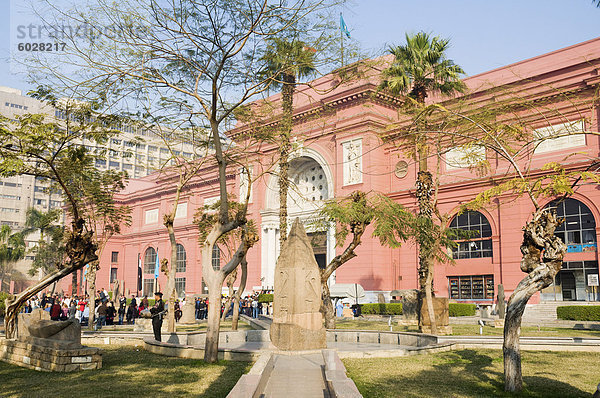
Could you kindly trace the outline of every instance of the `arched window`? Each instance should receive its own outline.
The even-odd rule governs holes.
[[[150,247],[145,251],[144,260],[144,273],[147,274],[153,274],[155,269],[156,261],[156,254],[157,256],[155,249],[151,247]]]
[[[176,272],[185,272],[186,270],[186,265],[187,261],[186,256],[186,252],[184,246],[180,244],[177,244],[176,263]]]
[[[491,237],[492,233],[490,224],[485,216],[479,212],[473,211],[469,211],[454,217],[449,227],[466,231],[470,231],[467,239],[457,239],[457,247],[453,248],[453,259],[464,259],[488,257],[492,257],[492,242]]]
[[[214,270],[219,270],[220,268],[220,249],[216,243],[213,247],[212,252],[212,266]]]
[[[585,247],[582,245],[594,245],[596,242],[596,227],[594,217],[589,208],[581,202],[575,199],[568,198],[563,200],[554,201],[548,204],[548,206],[556,207],[557,217],[564,218],[564,222],[556,228],[555,233],[566,245],[571,245],[568,251],[584,251]]]

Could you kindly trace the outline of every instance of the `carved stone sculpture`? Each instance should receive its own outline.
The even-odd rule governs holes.
[[[321,301],[321,290],[319,270],[308,236],[297,218],[284,245],[275,269],[273,313],[273,321],[270,331],[271,340],[276,347],[285,350],[297,350],[318,349],[326,347],[325,332],[322,315],[319,310]]]
[[[25,336],[19,339],[19,340],[36,345],[50,347],[58,349],[74,349],[82,347],[81,342],[81,328],[79,323],[75,320],[60,321],[44,320],[37,320],[30,323],[28,328],[29,332],[29,336]]]

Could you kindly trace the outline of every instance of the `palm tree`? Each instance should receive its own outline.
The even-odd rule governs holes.
[[[40,248],[49,248],[50,243],[52,236],[56,234],[61,227],[56,225],[62,213],[62,211],[58,209],[49,210],[47,213],[33,208],[28,208],[26,213],[25,228],[22,235],[26,236],[39,231],[40,235],[39,244],[36,248],[37,253],[36,256],[40,253]],[[35,261],[30,271],[31,275],[37,269],[44,270],[43,266],[38,268],[36,264],[40,263]],[[73,282],[76,283],[76,274],[75,272]],[[46,267],[54,265],[54,263],[47,264]],[[53,254],[50,248],[49,254]],[[57,242],[55,242],[55,248]]]
[[[463,69],[452,61],[446,58],[445,53],[449,46],[449,40],[438,37],[431,37],[428,33],[420,32],[414,35],[406,34],[406,44],[390,48],[390,53],[394,56],[394,60],[388,69],[384,69],[381,87],[396,95],[401,94],[407,94],[417,111],[425,107],[425,101],[430,93],[438,92],[444,95],[451,95],[465,91],[466,87],[460,78],[464,73]],[[416,186],[416,195],[419,205],[419,215],[427,225],[431,225],[433,208],[431,197],[433,190],[433,181],[427,165],[428,155],[428,138],[425,129],[418,128],[421,121],[417,120],[417,132],[414,138],[415,147],[414,156],[419,168]],[[433,277],[432,268],[432,260],[421,240],[417,237],[419,248],[419,282],[421,294],[425,293],[431,326],[432,333],[436,333],[435,317],[433,313],[432,292]]]
[[[62,212],[58,209],[54,209],[47,212],[43,212],[33,208],[28,208],[26,214],[25,228],[22,234],[27,235],[39,231],[40,233],[40,240],[45,241],[48,234],[51,234],[56,228],[60,228],[56,224]]]
[[[291,147],[290,139],[292,127],[293,97],[298,79],[311,75],[314,71],[315,52],[303,42],[298,40],[289,41],[281,38],[273,38],[270,42],[267,50],[262,58],[266,65],[264,73],[268,78],[267,84],[282,88],[282,118],[280,123],[279,164],[279,189],[280,211],[280,246],[287,240],[287,201],[289,184],[288,177],[289,164],[288,159]]]
[[[11,265],[24,257],[25,253],[25,244],[23,234],[19,233],[12,234],[11,228],[7,225],[2,225],[0,229],[0,280],[2,284],[0,290],[6,287],[6,281],[5,277],[9,273]]]

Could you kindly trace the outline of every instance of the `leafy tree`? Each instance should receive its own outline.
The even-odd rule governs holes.
[[[393,201],[387,197],[379,194],[367,194],[360,191],[356,191],[347,197],[328,201],[321,210],[318,219],[314,224],[320,229],[324,229],[332,223],[336,225],[336,241],[339,246],[346,245],[342,253],[334,257],[325,268],[320,269],[322,292],[322,300],[321,311],[325,319],[325,326],[329,329],[335,328],[335,316],[328,284],[328,280],[335,271],[348,261],[357,256],[355,250],[361,244],[363,236],[369,226],[373,227],[372,236],[378,238],[381,244],[396,248],[401,246],[405,241],[413,239],[420,242],[424,242],[429,258],[441,262],[452,262],[446,249],[454,245],[452,239],[455,235],[452,230],[427,223],[400,204]]]
[[[131,225],[131,210],[128,206],[118,205],[115,201],[115,195],[124,189],[127,181],[127,173],[110,170],[102,171],[95,168],[90,168],[79,174],[76,189],[77,195],[80,201],[80,206],[84,211],[84,218],[92,233],[93,239],[97,247],[96,253],[98,258],[88,265],[86,276],[88,283],[87,290],[90,308],[95,308],[96,276],[99,269],[99,260],[108,241],[112,236],[120,234],[122,227]],[[93,329],[95,314],[90,311],[88,327]]]
[[[64,256],[56,254],[54,268],[56,269],[36,284],[21,292],[8,306],[5,320],[7,337],[14,336],[16,316],[23,303],[54,282],[96,260],[97,243],[94,237],[93,225],[86,221],[89,217],[89,208],[86,209],[86,197],[82,188],[90,183],[90,178],[97,176],[93,157],[88,154],[82,143],[84,139],[104,143],[114,131],[111,127],[115,121],[115,117],[98,115],[93,110],[94,104],[76,102],[68,100],[57,100],[49,90],[42,88],[31,94],[68,115],[65,119],[46,121],[44,115],[25,115],[17,117],[16,121],[2,120],[0,127],[0,142],[5,143],[0,148],[0,175],[5,176],[23,174],[46,178],[63,193],[71,222],[70,228],[65,228],[60,246],[64,247]],[[114,190],[114,186],[100,188]]]
[[[315,72],[315,53],[305,42],[298,40],[287,40],[283,38],[275,37],[270,39],[267,50],[262,59],[266,64],[266,69],[262,73],[268,77],[267,84],[282,88],[281,94],[282,98],[282,115],[279,124],[279,175],[280,233],[280,247],[282,247],[287,238],[287,202],[289,186],[288,174],[289,168],[289,158],[291,147],[291,135],[293,124],[293,98],[298,79],[309,76]]]
[[[524,96],[522,91],[512,92],[511,88],[490,88],[495,95],[494,100],[484,106],[471,107],[469,97],[447,105],[433,105],[429,107],[430,114],[444,125],[434,130],[443,132],[446,148],[459,146],[464,149],[475,148],[485,149],[487,156],[465,156],[472,170],[489,179],[490,187],[482,191],[471,201],[461,206],[462,210],[475,210],[524,197],[531,203],[534,210],[523,228],[520,269],[527,274],[518,284],[509,299],[505,317],[503,346],[505,391],[519,392],[522,388],[521,356],[519,342],[519,333],[523,312],[528,301],[534,294],[551,285],[562,266],[567,245],[553,232],[564,221],[557,216],[554,205],[541,206],[544,200],[552,199],[559,202],[572,195],[581,184],[600,184],[599,164],[586,157],[575,159],[579,154],[570,154],[559,161],[536,166],[534,162],[538,160],[535,151],[545,141],[578,134],[599,134],[588,130],[582,131],[572,128],[568,118],[574,114],[581,115],[592,114],[597,97],[597,87],[590,87],[588,93],[573,94],[569,89],[558,89],[544,83],[544,90],[531,96]],[[561,128],[544,137],[536,135],[534,126],[539,123],[547,124],[549,120],[567,122]],[[492,153],[496,158],[496,165],[492,166],[488,160]],[[569,107],[570,113],[565,113],[565,107]]]
[[[434,211],[432,200],[434,184],[432,175],[428,168],[430,139],[425,119],[425,102],[429,94],[437,92],[443,95],[451,95],[465,91],[465,85],[460,79],[464,71],[451,60],[447,59],[445,54],[450,44],[449,40],[421,32],[414,35],[406,34],[406,44],[390,48],[390,53],[395,57],[391,64],[382,74],[381,88],[387,90],[393,94],[408,94],[405,106],[413,117],[417,128],[412,135],[404,137],[409,139],[408,148],[418,166],[418,174],[415,193],[419,204],[419,212],[423,224],[430,224],[432,230],[436,229],[432,218]],[[428,257],[425,242],[417,241],[419,249],[419,283],[421,294],[425,294],[431,325],[432,334],[437,332],[432,300],[433,266],[432,258]]]
[[[9,287],[7,277],[10,273],[13,264],[18,261],[24,258],[25,254],[25,243],[23,233],[17,233],[13,234],[11,228],[7,225],[2,225],[0,228],[0,280],[2,284],[0,288],[3,291]]]

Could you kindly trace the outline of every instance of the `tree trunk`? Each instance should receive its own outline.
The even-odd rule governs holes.
[[[96,284],[95,286],[96,279],[96,275],[99,264],[98,263],[98,259],[90,264],[88,271],[86,276],[88,280],[88,288],[87,293],[89,297],[89,302],[88,304],[89,308],[88,329],[93,330],[95,321],[95,310],[96,302],[95,297]]]
[[[77,286],[78,284],[77,271],[76,271],[72,273],[72,284],[71,297],[75,297],[77,294]]]
[[[321,282],[322,287],[322,291],[321,312],[324,316],[325,328],[328,329],[336,329],[336,324],[335,309],[332,303],[330,295],[330,290],[326,280]]]
[[[432,285],[433,279],[433,267],[428,267],[429,272],[427,273],[427,277],[425,287],[425,296],[428,312],[430,323],[431,334],[437,335],[437,327],[435,314],[433,302]]]
[[[93,241],[91,232],[83,232],[84,220],[78,219],[72,222],[72,229],[67,232],[66,239],[65,249],[69,259],[68,263],[61,268],[47,276],[36,284],[26,289],[9,302],[7,301],[5,317],[5,332],[6,338],[14,338],[16,331],[16,324],[18,314],[25,302],[50,285],[61,279],[67,275],[79,269],[98,258],[96,254],[97,246]]]
[[[419,216],[424,218],[433,225],[431,196],[433,191],[433,182],[431,173],[426,170],[427,166],[426,157],[427,152],[424,148],[425,143],[420,143],[419,152],[419,169],[416,185],[416,194],[419,206]],[[418,241],[419,253],[419,281],[421,297],[425,297],[425,301],[428,309],[431,326],[431,333],[436,334],[437,330],[433,308],[433,274],[431,257],[428,249],[423,241]],[[419,326],[422,331],[421,316],[419,313]]]
[[[177,244],[174,229],[174,220],[177,203],[176,200],[172,213],[164,215],[164,224],[167,229],[169,237],[171,249],[170,262],[170,268],[165,266],[167,273],[167,278],[166,295],[168,299],[167,324],[167,331],[170,333],[175,333],[176,328],[175,321],[175,302],[177,297],[177,293],[175,287],[176,268],[177,256]]]
[[[289,180],[288,176],[289,168],[289,156],[291,148],[291,139],[293,108],[293,96],[295,89],[295,76],[287,74],[283,74],[282,101],[282,118],[280,126],[281,130],[280,137],[279,180],[280,223],[280,251],[282,250],[283,244],[287,238],[287,219],[288,215],[287,202],[289,186]]]
[[[247,280],[247,261],[245,257],[240,263],[241,269],[241,275],[240,284],[238,289],[235,294],[234,301],[234,308],[232,318],[232,325],[231,330],[238,330],[239,317],[240,307],[240,302],[241,296],[245,288]]]
[[[208,363],[214,363],[218,361],[218,346],[220,327],[220,313],[222,301],[221,298],[221,288],[224,279],[221,272],[217,272],[212,278],[208,278],[209,296],[207,327],[205,346],[204,361]]]
[[[227,276],[226,280],[226,284],[228,288],[228,297],[223,307],[223,312],[221,315],[221,322],[225,321],[227,314],[233,305],[234,301],[234,297],[235,291],[233,286],[237,277],[237,271],[235,270]]]
[[[514,392],[519,392],[522,388],[521,358],[519,342],[519,334],[522,316],[526,305],[531,296],[542,289],[552,284],[556,275],[561,269],[566,247],[562,241],[554,235],[555,228],[561,224],[562,220],[558,220],[554,211],[549,209],[542,209],[535,212],[532,220],[525,226],[523,235],[521,269],[528,274],[518,285],[509,299],[505,318],[503,351],[504,361],[505,391]]]

